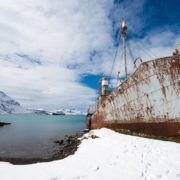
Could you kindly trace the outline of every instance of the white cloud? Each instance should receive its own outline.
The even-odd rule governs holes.
[[[87,73],[93,69],[89,60],[90,53],[94,51],[100,52],[112,46],[113,42],[111,21],[108,17],[113,2],[108,0],[95,1],[71,0],[53,0],[55,1],[47,0],[15,0],[2,0],[0,3],[1,12],[0,13],[0,36],[1,40],[0,47],[0,61],[1,83],[1,89],[17,99],[25,106],[36,106],[47,107],[64,106],[86,108],[88,104],[92,103],[95,97],[95,90],[91,89],[80,83],[80,74]],[[76,65],[81,66],[80,69],[67,67]]]
[[[118,27],[122,17],[126,17],[129,24],[129,31],[140,29],[143,25],[138,15],[142,11],[145,0],[138,2],[134,0],[130,0],[120,3],[120,5],[113,4],[113,0],[92,0],[90,1],[78,0],[0,0],[0,37],[1,41],[0,46],[0,89],[14,97],[27,107],[42,107],[51,108],[59,106],[70,107],[76,107],[86,109],[89,104],[93,103],[95,96],[95,90],[92,89],[79,82],[82,74],[95,74],[102,73],[109,74],[111,67],[115,50],[114,43],[114,31]],[[171,40],[169,44],[164,42],[163,38],[159,37],[157,32],[150,33],[141,41],[156,53],[163,50],[169,53],[177,39],[171,31],[166,31],[164,35],[169,39],[175,38],[176,40]],[[123,75],[123,65],[116,64],[116,68],[114,74],[120,69]],[[138,52],[136,45],[131,45],[134,51]],[[111,17],[115,19],[115,26],[113,26]],[[144,55],[141,51],[139,55]],[[136,40],[131,41],[135,44]]]

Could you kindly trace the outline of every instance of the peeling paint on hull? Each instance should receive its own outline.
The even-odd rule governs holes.
[[[91,117],[91,128],[108,127],[114,129],[127,129],[131,131],[155,135],[172,136],[180,134],[180,55],[175,55],[177,56],[172,56],[158,59],[142,63],[131,77],[130,77],[107,96],[102,96],[98,97],[96,104],[96,111]],[[87,124],[89,124],[89,120],[87,120]]]

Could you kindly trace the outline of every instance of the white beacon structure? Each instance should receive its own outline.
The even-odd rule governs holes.
[[[102,77],[102,95],[107,95],[108,93],[108,78],[104,77],[103,79]]]

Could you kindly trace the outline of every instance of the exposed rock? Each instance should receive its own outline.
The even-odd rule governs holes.
[[[11,123],[4,122],[0,122],[0,127],[4,126],[5,125],[10,125]]]
[[[74,153],[77,149],[81,141],[79,138],[82,137],[82,134],[77,134],[73,136],[68,136],[66,135],[64,139],[65,140],[56,140],[55,143],[59,145],[58,149],[57,154],[54,155],[54,157],[58,157],[56,158],[61,159],[67,157],[69,155],[74,154]]]
[[[61,145],[64,143],[64,140],[55,140],[54,143]]]
[[[46,158],[14,158],[4,157],[0,157],[0,161],[4,161],[9,162],[13,164],[29,164],[41,162],[47,162],[59,159],[62,159],[70,155],[74,154],[78,147],[81,142],[80,137],[82,137],[83,134],[77,134],[74,136],[66,136],[65,139],[57,140],[54,141],[54,143],[58,145],[57,150],[54,154],[54,156]]]
[[[94,139],[99,138],[99,137],[95,135],[91,135],[91,138]]]

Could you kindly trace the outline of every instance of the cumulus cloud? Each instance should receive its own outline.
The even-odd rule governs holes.
[[[112,29],[111,22],[108,16],[114,2],[107,0],[100,1],[66,0],[32,0],[28,1],[24,0],[2,0],[0,3],[1,12],[0,13],[0,36],[1,40],[0,47],[0,61],[1,83],[1,89],[18,100],[27,107],[35,106],[40,107],[67,106],[72,107],[87,108],[88,103],[89,105],[95,97],[95,90],[92,89],[80,83],[80,75],[92,71],[97,72],[91,63],[90,58],[93,52],[98,52],[102,60],[104,55],[102,52],[113,45]]]
[[[111,0],[92,0],[90,1],[78,0],[0,0],[0,37],[1,41],[0,46],[0,85],[1,89],[19,101],[26,107],[42,107],[46,108],[65,107],[74,107],[86,109],[88,105],[94,102],[96,95],[95,90],[81,83],[81,78],[83,74],[98,74],[102,73],[109,75],[115,51],[115,40],[114,35],[119,29],[119,23],[124,16],[129,24],[129,32],[139,30],[143,25],[139,15],[142,11],[145,0],[138,1],[132,0],[119,2]],[[169,53],[171,50],[170,46],[175,44],[175,40],[168,43],[158,36],[158,32],[150,32],[146,37],[139,40],[143,43],[146,44],[147,48],[151,48],[156,54],[160,55],[159,51],[165,50]],[[121,57],[117,57],[122,64],[116,64],[115,70],[113,71],[114,75],[120,70],[123,77],[123,63]],[[166,31],[165,35],[170,39],[176,38],[172,31]],[[132,47],[135,52],[139,52],[136,47],[137,39],[132,39]],[[145,57],[141,51],[139,54]]]

